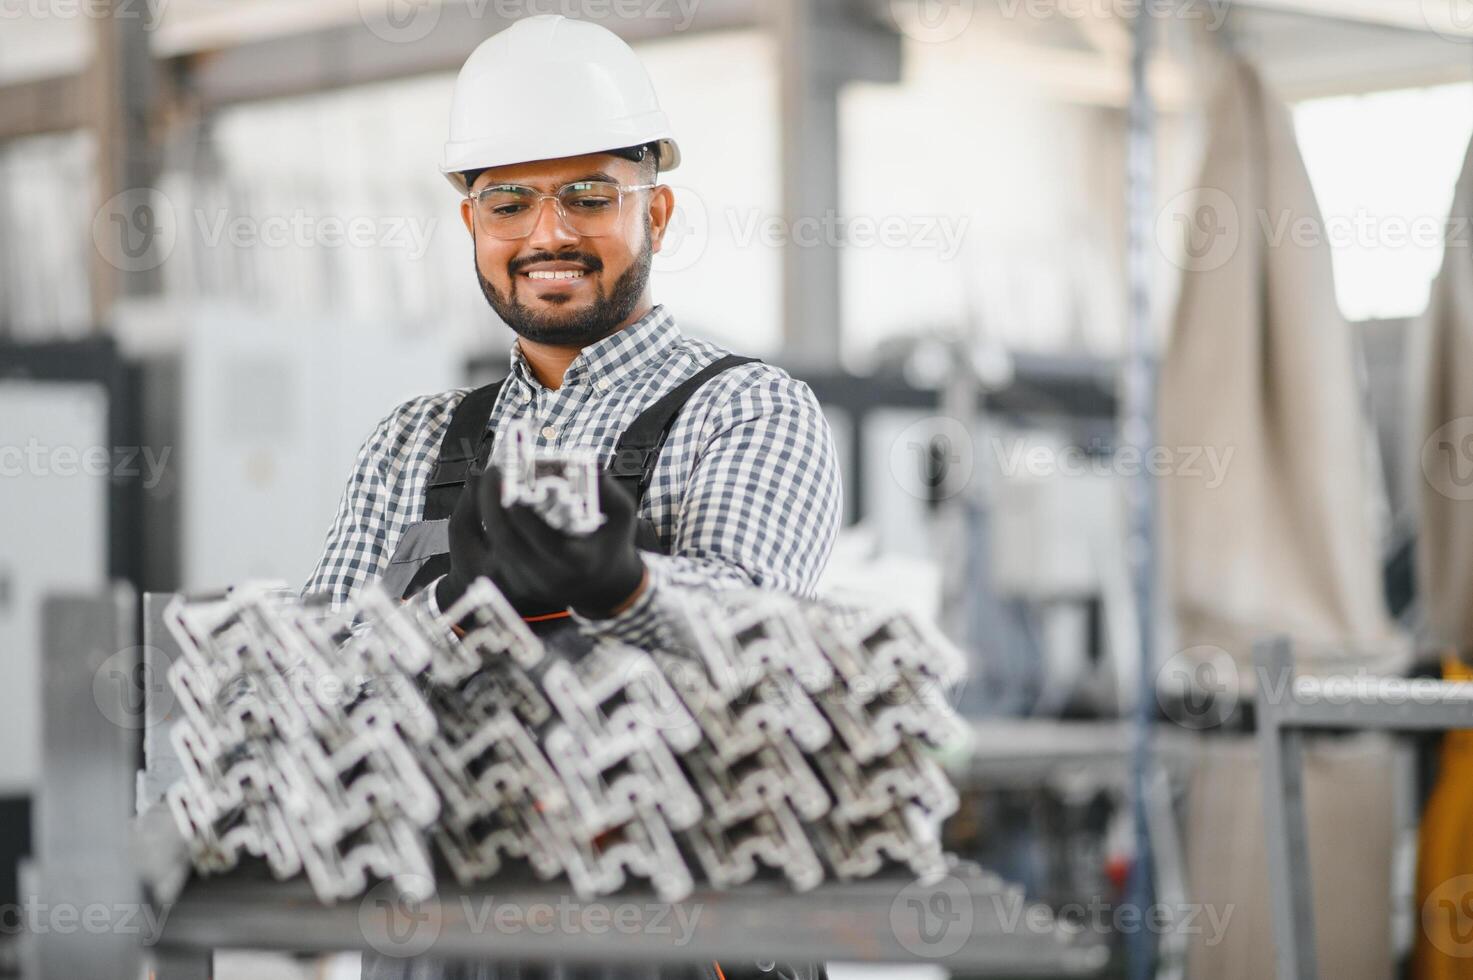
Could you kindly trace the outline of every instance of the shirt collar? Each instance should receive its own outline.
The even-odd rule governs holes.
[[[672,315],[661,305],[656,305],[647,314],[631,325],[582,349],[565,372],[563,383],[567,385],[604,379],[613,384],[636,375],[659,361],[680,336]],[[519,340],[512,344],[509,358],[511,375],[536,388],[539,384],[522,354]]]

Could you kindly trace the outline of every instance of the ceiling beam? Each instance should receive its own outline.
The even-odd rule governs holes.
[[[86,122],[82,78],[76,74],[7,84],[0,88],[0,140],[71,130],[82,127]]]
[[[416,29],[407,32],[386,19],[391,3],[403,9],[405,0],[321,0],[321,4],[264,0],[258,5],[208,5],[204,13],[194,13],[180,1],[178,20],[150,30],[152,51],[199,109],[207,110],[244,102],[315,93],[431,73],[456,71],[479,43],[516,20],[499,14],[509,6],[490,0],[426,0],[406,9],[420,11]],[[631,43],[712,31],[758,27],[759,0],[650,0],[609,0],[589,4],[587,20],[602,23]],[[79,128],[88,122],[83,81],[76,75],[0,84],[0,140]],[[663,15],[640,17],[620,16],[632,3]],[[538,0],[530,0],[517,9],[537,8]],[[385,18],[377,17],[375,3],[383,5]]]
[[[302,33],[269,38],[215,50],[196,50],[188,56],[191,93],[205,109],[236,103],[377,83],[418,75],[457,71],[477,45],[516,20],[497,13],[506,6],[489,0],[422,5],[416,7],[422,20],[394,23],[369,17]],[[758,0],[705,0],[695,3],[666,0],[659,7],[670,16],[635,18],[617,16],[617,11],[628,6],[627,0],[609,0],[604,4],[590,4],[590,10],[607,8],[611,14],[579,18],[604,24],[629,42],[640,42],[716,30],[758,27]]]
[[[1473,38],[1473,17],[1456,15],[1454,8],[1460,5],[1453,0],[1233,0],[1239,5],[1308,15],[1317,17],[1442,35],[1451,38]]]

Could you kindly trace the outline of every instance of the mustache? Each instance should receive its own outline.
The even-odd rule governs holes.
[[[573,252],[551,253],[546,251],[516,258],[509,262],[507,267],[510,274],[515,275],[531,264],[548,261],[557,261],[576,262],[582,264],[587,272],[598,272],[604,267],[600,258],[592,253]]]

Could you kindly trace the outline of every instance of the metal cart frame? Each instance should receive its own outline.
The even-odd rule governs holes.
[[[1318,977],[1304,784],[1304,749],[1306,733],[1316,730],[1382,731],[1403,734],[1473,728],[1473,683],[1387,677],[1358,677],[1329,680],[1296,677],[1290,640],[1276,636],[1255,644],[1257,735],[1260,748],[1269,881],[1275,926],[1276,972],[1280,980],[1311,980]],[[1344,685],[1327,692],[1325,684],[1340,685]]]
[[[214,950],[234,948],[302,952],[367,951],[469,958],[590,962],[696,962],[750,956],[757,935],[766,954],[781,959],[935,963],[972,976],[1089,976],[1103,969],[1110,955],[1103,936],[1056,924],[1000,877],[963,863],[934,886],[894,877],[828,883],[801,895],[780,883],[758,883],[728,892],[702,890],[681,903],[665,903],[638,889],[585,903],[568,893],[565,883],[502,876],[464,890],[443,879],[437,897],[412,909],[378,885],[360,900],[324,907],[303,880],[280,882],[247,868],[213,879],[191,878],[186,848],[166,807],[151,798],[161,784],[159,771],[136,772],[136,744],[142,727],[146,747],[158,747],[169,717],[146,703],[162,690],[164,671],[178,652],[167,632],[156,628],[167,594],[146,597],[144,647],[134,646],[134,594],[121,587],[107,597],[54,600],[48,606],[45,689],[46,762],[39,817],[44,829],[33,875],[45,900],[84,906],[106,897],[162,924],[154,935],[113,929],[99,936],[36,935],[32,976],[42,980],[135,980],[146,957],[156,980],[205,980],[212,975]],[[136,690],[90,681],[134,677]],[[134,819],[135,793],[143,812]]]

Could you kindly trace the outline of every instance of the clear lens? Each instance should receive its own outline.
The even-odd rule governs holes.
[[[543,199],[554,196],[561,220],[575,233],[586,236],[608,235],[616,228],[620,214],[621,193],[619,185],[605,182],[578,182],[562,186],[555,195],[545,195],[533,188],[516,185],[498,185],[486,188],[475,195],[475,208],[478,224],[484,234],[501,239],[521,238],[531,233],[537,223]]]

